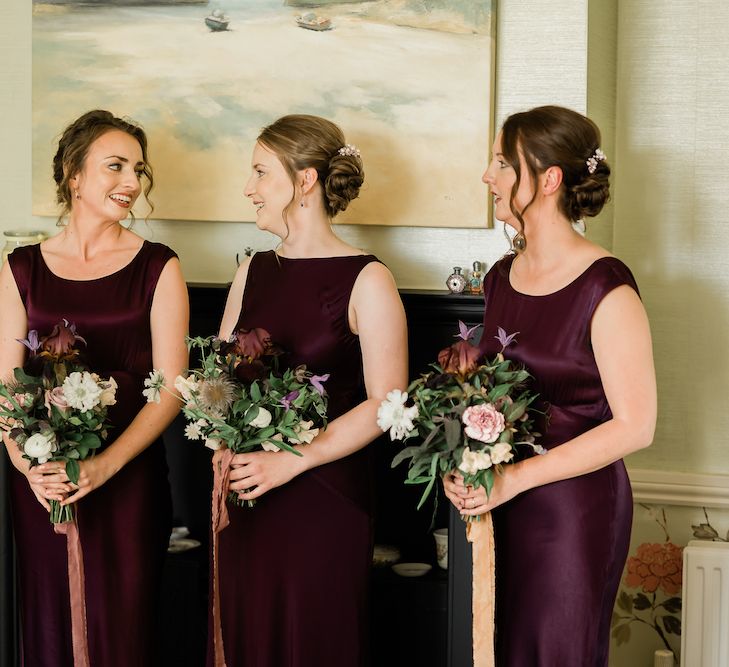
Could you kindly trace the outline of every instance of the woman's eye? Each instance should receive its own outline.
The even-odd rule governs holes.
[[[256,170],[256,174],[260,177],[262,177],[264,174],[264,172],[260,170]]]
[[[501,160],[497,160],[498,164],[500,168],[505,168],[508,166],[505,162]]]
[[[115,171],[119,171],[121,168],[121,164],[119,163],[113,163],[108,165],[109,168]]]

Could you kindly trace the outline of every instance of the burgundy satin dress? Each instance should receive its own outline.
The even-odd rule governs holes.
[[[160,578],[171,526],[171,503],[163,445],[159,439],[100,487],[76,504],[84,562],[90,662],[93,667],[152,667],[160,664],[155,655],[157,608]],[[105,447],[112,443],[144,406],[143,381],[152,368],[150,312],[157,281],[167,261],[177,255],[166,246],[146,241],[129,265],[106,277],[84,281],[67,280],[54,275],[45,264],[39,245],[17,248],[8,259],[28,316],[28,327],[45,335],[62,317],[76,324],[78,333],[86,339],[85,356],[91,368],[103,377],[113,376],[117,383],[117,404],[111,407],[108,415],[114,426]],[[47,513],[33,496],[25,477],[11,467],[11,503],[17,555],[24,667],[69,667],[73,666],[65,536],[55,534]]]
[[[231,524],[220,533],[220,581],[223,638],[227,667],[360,667],[365,662],[368,582],[372,553],[372,513],[373,461],[368,447],[352,455],[305,472],[284,485],[265,493],[253,508],[239,508],[228,504]],[[330,422],[365,399],[361,351],[358,337],[350,331],[347,314],[351,290],[360,271],[376,258],[370,255],[332,258],[285,259],[272,252],[256,253],[251,260],[237,328],[264,328],[286,352],[283,366],[305,365],[318,374],[331,374],[325,386],[329,395],[328,411]],[[208,664],[212,665],[212,649],[209,641]],[[292,456],[284,451],[276,456]]]
[[[493,512],[496,548],[496,646],[498,667],[607,667],[611,613],[628,550],[632,518],[632,491],[622,459],[595,472],[528,490]],[[549,420],[540,443],[549,450],[612,418],[591,346],[590,327],[593,315],[604,295],[624,284],[638,291],[630,270],[615,257],[600,258],[573,282],[553,294],[532,297],[513,290],[508,278],[513,259],[510,255],[493,266],[484,280],[485,308],[482,348],[491,357],[502,347],[494,337],[500,325],[508,333],[519,332],[504,356],[524,364],[533,375],[542,408],[548,406]]]

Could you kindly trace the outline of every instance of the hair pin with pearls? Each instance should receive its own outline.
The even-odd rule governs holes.
[[[587,169],[590,174],[594,174],[597,168],[598,163],[606,159],[604,152],[598,147],[595,151],[591,157],[586,160]]]
[[[346,144],[338,149],[338,154],[342,156],[347,156],[361,157],[360,151],[355,145],[351,144]]]

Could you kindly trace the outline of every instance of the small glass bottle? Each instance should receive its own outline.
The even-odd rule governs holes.
[[[3,232],[5,242],[2,253],[3,264],[10,253],[18,247],[23,246],[36,244],[44,240],[47,236],[44,232],[36,231],[29,231],[10,230]]]
[[[468,281],[468,291],[472,294],[482,294],[483,290],[483,264],[479,261],[473,261],[473,269]]]
[[[446,280],[446,285],[451,293],[462,293],[466,286],[466,279],[461,273],[462,267],[454,267],[453,272]]]

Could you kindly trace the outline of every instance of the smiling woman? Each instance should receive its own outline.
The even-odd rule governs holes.
[[[24,366],[25,348],[19,343],[32,329],[44,336],[62,318],[74,323],[86,342],[83,353],[90,370],[117,382],[116,404],[109,408],[110,430],[97,454],[79,462],[78,483],[71,483],[62,462],[54,458],[32,468],[13,440],[6,436],[4,441],[13,466],[9,483],[18,560],[23,664],[29,667],[52,665],[157,665],[154,649],[157,590],[170,530],[170,503],[161,433],[176,415],[178,401],[167,391],[159,404],[144,405],[143,381],[153,367],[163,368],[172,379],[188,364],[184,342],[188,313],[186,289],[175,253],[165,246],[145,241],[121,225],[144,189],[148,194],[153,184],[143,129],[104,110],[87,112],[68,127],[62,135],[54,161],[54,176],[63,224],[60,233],[41,244],[16,249],[0,272],[0,379],[7,380],[14,368]],[[50,500],[77,507],[78,534],[85,573],[85,585],[66,576],[67,552],[64,537],[55,533],[47,517]],[[77,613],[85,605],[88,623]]]

